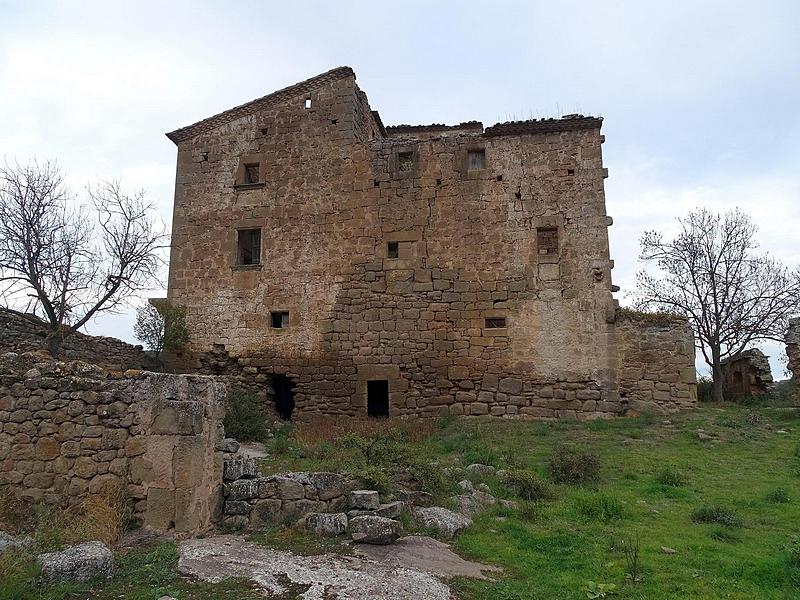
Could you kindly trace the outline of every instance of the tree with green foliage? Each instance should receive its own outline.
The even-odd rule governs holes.
[[[159,358],[164,349],[168,351],[178,349],[189,340],[185,319],[187,310],[182,306],[174,306],[165,302],[155,306],[149,303],[143,305],[138,308],[136,322],[134,326],[134,333],[138,340],[142,341],[148,349],[154,351]]]

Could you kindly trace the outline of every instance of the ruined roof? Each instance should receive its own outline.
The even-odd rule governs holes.
[[[589,117],[581,115],[567,115],[559,119],[547,119],[516,121],[495,124],[484,131],[484,135],[489,137],[546,133],[595,129],[599,129],[602,125],[602,117]]]
[[[165,135],[176,144],[222,125],[252,114],[262,109],[284,101],[297,95],[315,90],[333,81],[349,76],[356,77],[353,68],[342,66],[295,84],[210,117],[188,126],[175,130]]]
[[[455,125],[436,124],[424,125],[410,125],[404,124],[385,127],[389,135],[395,134],[416,133],[433,132],[455,130],[475,130],[483,132],[483,124],[478,121],[470,121]]]

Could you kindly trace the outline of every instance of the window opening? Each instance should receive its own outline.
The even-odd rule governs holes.
[[[261,246],[261,229],[245,229],[237,231],[237,264],[242,265],[255,265],[260,264]]]
[[[373,380],[367,382],[367,413],[369,417],[380,418],[384,418],[389,416],[389,384],[388,380]]]

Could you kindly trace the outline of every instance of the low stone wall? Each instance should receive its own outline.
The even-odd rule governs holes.
[[[800,318],[789,319],[789,325],[785,339],[786,343],[786,353],[788,357],[788,368],[791,372],[793,381],[800,385]]]
[[[135,346],[112,337],[92,336],[78,332],[73,332],[62,341],[58,358],[65,360],[78,360],[100,365],[113,370],[151,368],[155,366],[153,360],[146,354],[141,346]],[[0,352],[14,352],[18,353],[46,351],[45,339],[48,334],[47,325],[35,316],[0,308]]]
[[[225,385],[208,376],[176,375],[132,370],[116,375],[84,362],[41,362],[40,355],[7,353],[0,356],[0,488],[30,503],[75,504],[109,484],[123,484],[132,500],[134,516],[152,528],[186,534],[206,530],[221,512],[222,455],[220,450],[223,432]]]
[[[259,475],[253,459],[236,458],[226,461],[224,492],[224,524],[231,528],[261,529],[298,519],[309,512],[342,512],[348,509],[348,494],[359,487],[357,481],[340,474],[323,472],[307,473],[288,473],[263,477]]]
[[[623,310],[617,312],[616,329],[617,352],[619,375],[619,395],[626,411],[666,413],[695,407],[697,402],[694,336],[690,326],[686,320],[666,315],[649,315]]]

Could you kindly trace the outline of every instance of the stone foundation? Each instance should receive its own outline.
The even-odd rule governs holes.
[[[7,353],[0,357],[0,489],[31,503],[43,502],[59,505],[76,504],[107,485],[123,485],[132,503],[134,516],[146,526],[186,534],[206,530],[221,511],[222,454],[217,450],[222,440],[225,386],[211,377],[154,373],[133,370],[115,375],[96,366],[80,362],[41,361],[40,355]]]

